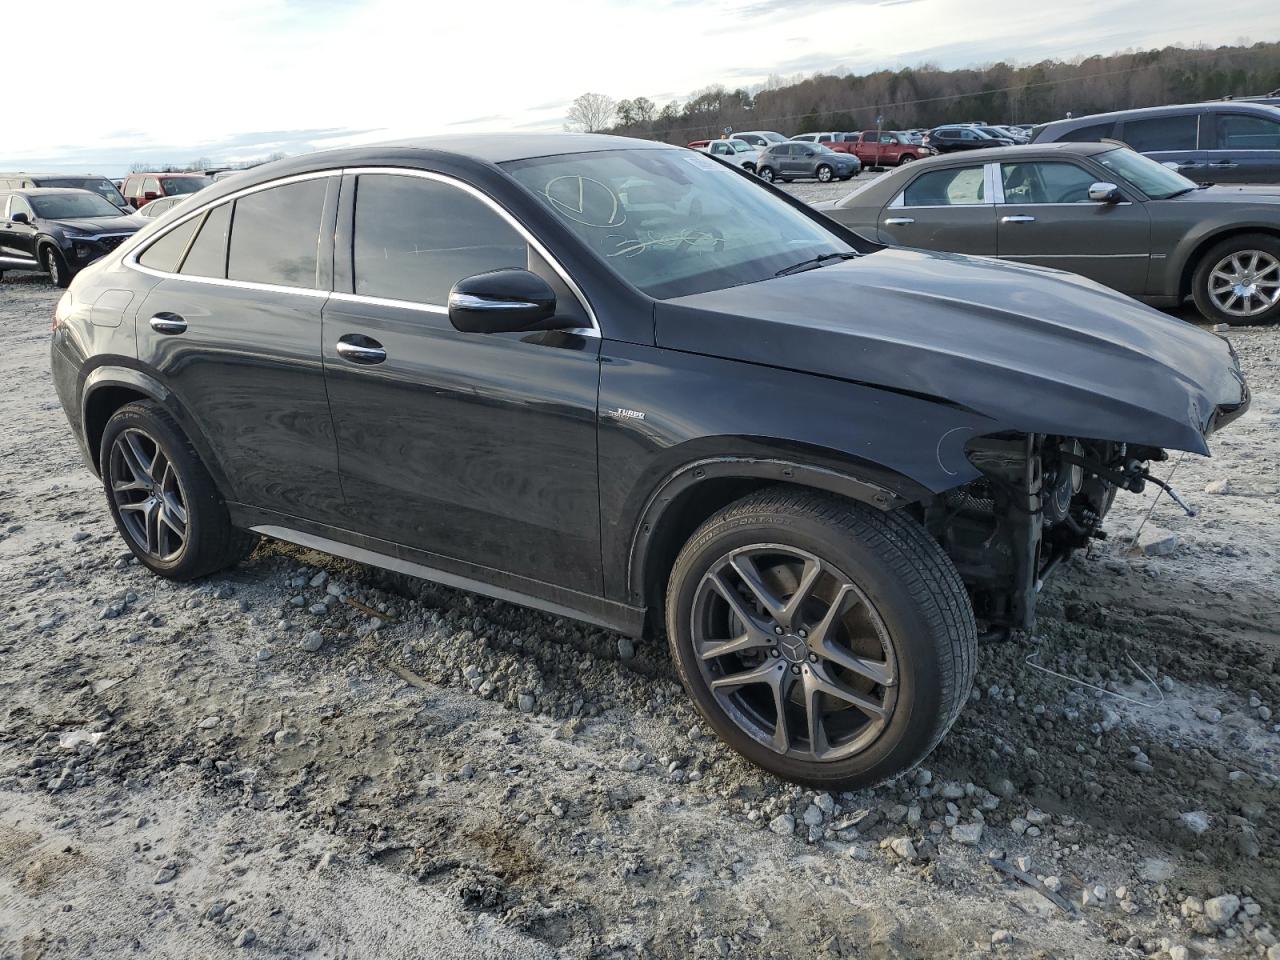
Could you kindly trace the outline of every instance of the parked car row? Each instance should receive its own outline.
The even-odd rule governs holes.
[[[758,175],[768,182],[811,178],[823,182],[850,179],[861,171],[862,164],[856,156],[848,152],[838,153],[825,144],[781,139],[768,141],[766,146],[757,148],[744,139],[735,137],[712,140],[691,141],[687,147],[718,157],[726,162]]]

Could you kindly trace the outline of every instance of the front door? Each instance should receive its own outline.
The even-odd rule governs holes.
[[[344,517],[337,466],[337,454],[321,362],[321,308],[328,294],[328,261],[317,254],[336,208],[338,176],[328,176],[285,183],[226,202],[163,235],[139,256],[140,265],[164,278],[150,291],[137,314],[138,359],[159,372],[212,450],[230,483],[230,500],[288,516],[335,524]]]
[[[1125,199],[1117,203],[1101,203],[1089,200],[1089,187],[1100,178],[1091,170],[1072,161],[1032,161],[999,164],[1003,201],[996,206],[998,225],[998,257],[1080,274],[1126,294],[1139,296],[1145,293],[1150,260],[1150,220],[1144,204]]]
[[[39,267],[36,258],[35,243],[37,232],[33,224],[34,212],[25,198],[15,195],[6,198],[8,205],[7,212],[3,208],[4,200],[0,200],[0,269],[7,267],[11,269],[29,265],[34,269]],[[28,219],[26,223],[15,222],[12,218],[16,213],[24,213]]]
[[[1213,138],[1206,153],[1208,175],[1206,179],[1217,183],[1280,184],[1280,121],[1250,114],[1217,113],[1206,115],[1202,122],[1202,135],[1212,120]]]
[[[602,593],[596,443],[600,342],[594,331],[493,334],[464,333],[451,326],[446,307],[451,286],[467,276],[507,267],[528,268],[543,275],[557,291],[558,310],[592,324],[582,305],[518,230],[486,200],[441,176],[374,172],[346,178],[335,269],[339,279],[324,312],[324,367],[338,440],[343,484],[352,528],[404,546],[444,559],[442,566],[465,575],[476,567],[492,567],[524,578],[597,595]]]
[[[916,176],[899,196],[881,210],[878,231],[880,240],[894,245],[994,257],[997,249],[995,212],[988,188],[986,166],[980,163],[933,168]]]

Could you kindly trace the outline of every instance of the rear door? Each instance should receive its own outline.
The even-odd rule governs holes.
[[[931,169],[918,175],[881,212],[878,230],[880,241],[896,245],[993,257],[997,252],[996,216],[989,179],[992,174],[984,163],[973,163]]]
[[[331,259],[332,224],[336,209],[339,176],[324,174],[295,178],[227,200],[166,232],[139,255],[138,265],[162,279],[142,303],[137,330],[139,360],[159,372],[207,441],[230,483],[232,500],[281,515],[337,525],[344,521],[336,448],[321,364],[321,308],[328,295]]]
[[[324,314],[324,366],[337,434],[350,525],[379,539],[404,545],[444,560],[441,567],[477,579],[492,580],[480,566],[596,595],[602,593],[596,441],[600,343],[596,331],[487,334],[460,332],[449,321],[447,305],[451,285],[466,277],[504,267],[528,268],[543,276],[557,292],[557,309],[594,327],[584,306],[523,233],[488,199],[446,177],[370,171],[346,178],[343,209],[336,256],[339,281]],[[355,356],[346,345],[362,346],[381,354]]]
[[[1134,150],[1172,167],[1197,182],[1213,182],[1212,172],[1207,169],[1208,155],[1200,146],[1200,115],[1196,110],[1127,120],[1120,124],[1117,133],[1120,139]]]
[[[1212,181],[1220,183],[1280,184],[1280,121],[1259,115],[1227,112],[1213,112],[1203,115],[1201,128],[1202,136],[1208,131],[1207,165]]]
[[[1088,200],[1089,186],[1100,179],[1094,171],[1075,161],[1032,161],[999,164],[1000,201],[996,204],[999,258],[1060,269],[1083,275],[1131,296],[1145,293],[1150,261],[1150,220],[1144,204],[1127,198],[1117,203],[1100,203]]]

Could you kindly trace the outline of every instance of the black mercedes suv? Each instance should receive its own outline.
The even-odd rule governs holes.
[[[51,357],[58,393],[125,543],[157,575],[188,580],[236,563],[260,534],[639,635],[666,632],[677,671],[706,720],[737,751],[780,776],[829,788],[873,782],[912,767],[939,742],[968,698],[978,632],[1030,626],[1038,584],[1051,567],[1096,536],[1117,488],[1139,490],[1167,447],[1207,454],[1209,434],[1246,409],[1249,394],[1227,342],[1083,279],[1052,270],[874,245],[748,174],[705,155],[656,143],[587,135],[439,138],[313,154],[248,170],[167,213],[76,279],[56,310]]]

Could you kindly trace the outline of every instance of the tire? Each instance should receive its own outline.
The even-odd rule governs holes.
[[[1242,234],[1224,240],[1210,248],[1199,260],[1192,279],[1192,295],[1197,308],[1206,319],[1230,324],[1234,326],[1270,323],[1280,320],[1280,238],[1265,234]],[[1230,278],[1238,278],[1239,283],[1232,283]],[[1248,291],[1242,296],[1238,290]]]
[[[976,629],[970,601],[954,565],[921,525],[902,513],[886,513],[827,494],[775,487],[741,499],[708,519],[681,550],[670,575],[666,612],[668,638],[677,672],[700,714],[732,749],[782,779],[827,790],[866,787],[912,769],[938,745],[967,701],[976,666]],[[823,724],[821,736],[811,735],[803,693],[834,681],[839,699],[823,690],[814,701]],[[813,565],[817,572],[799,612],[772,617],[761,613],[794,599]],[[737,572],[744,562],[777,603],[767,608]],[[822,629],[833,598],[847,601],[831,629]],[[852,691],[884,715],[869,714],[843,698]],[[847,664],[856,655],[861,674],[837,664],[827,639]],[[739,647],[722,655],[707,654],[714,644],[729,641]],[[786,729],[779,737],[778,690],[785,690],[782,713]],[[738,598],[736,609],[753,623],[738,618],[722,586]],[[745,683],[733,681],[753,672],[760,675]]]
[[[119,408],[104,427],[98,462],[108,505],[120,535],[137,558],[157,575],[180,581],[195,579],[233,565],[249,554],[258,538],[231,526],[227,506],[194,448],[173,417],[153,401],[138,401]]]
[[[756,174],[756,169],[755,165],[751,163],[743,164],[743,168],[745,172],[752,174]]]
[[[46,243],[41,260],[47,273],[49,274],[50,280],[56,287],[66,288],[72,280],[71,272],[64,258],[55,245]]]
[[[824,183],[831,182],[833,175],[833,168],[826,164],[820,164],[816,169],[815,174],[818,181]]]
[[[897,166],[901,166],[913,161],[916,157],[906,154],[900,155],[900,158]]]
[[[761,166],[758,170],[758,174],[763,181],[770,183],[775,182],[776,175],[773,169],[768,166]]]

